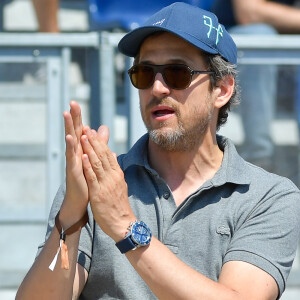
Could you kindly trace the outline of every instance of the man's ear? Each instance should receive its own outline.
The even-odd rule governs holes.
[[[215,92],[217,93],[215,102],[215,106],[216,108],[220,108],[224,106],[230,99],[233,93],[234,89],[235,81],[233,77],[231,76],[227,76],[218,82],[218,86],[215,88]]]

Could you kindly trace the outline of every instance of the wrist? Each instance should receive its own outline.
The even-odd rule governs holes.
[[[116,228],[113,229],[113,233],[109,236],[116,242],[117,242],[124,239],[128,233],[129,231],[129,226],[132,221],[127,221],[129,222],[123,223]],[[133,221],[134,223],[134,220]]]
[[[64,236],[64,241],[66,235],[70,235],[76,232],[76,231],[80,231],[86,224],[88,221],[88,213],[86,212],[82,218],[81,218],[71,225],[67,227],[63,227],[63,226],[60,221],[60,211],[59,211],[56,216],[55,219],[55,226],[59,233],[61,233],[61,237]]]
[[[116,245],[122,254],[135,249],[149,245],[150,241],[151,241],[152,235],[150,228],[142,221],[140,221],[135,220],[135,221],[130,223],[128,229],[128,231],[124,238],[116,242]]]
[[[87,209],[77,208],[77,207],[73,205],[71,208],[71,206],[66,204],[66,201],[64,201],[60,209],[59,215],[59,219],[61,226],[65,229],[71,226],[81,219],[82,219],[85,214],[87,213]]]
[[[81,219],[72,225],[66,228],[63,227],[59,219],[60,214],[60,210],[56,215],[55,220],[55,229],[58,231],[59,235],[59,247],[49,267],[50,270],[53,271],[56,265],[59,253],[61,254],[61,268],[64,269],[69,270],[70,266],[69,265],[68,251],[68,247],[66,243],[66,237],[71,235],[75,233],[76,232],[80,232],[83,227],[85,226],[88,221],[88,215],[86,211],[85,215]]]

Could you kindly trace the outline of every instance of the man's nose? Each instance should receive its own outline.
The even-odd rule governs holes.
[[[157,97],[160,95],[164,94],[165,95],[170,93],[170,89],[164,80],[162,75],[161,73],[157,73],[155,76],[154,82],[152,88],[152,94]]]

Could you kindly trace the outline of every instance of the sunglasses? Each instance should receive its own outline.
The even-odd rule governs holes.
[[[209,71],[201,71],[193,70],[189,67],[185,65],[181,64],[152,65],[150,64],[139,64],[131,67],[128,71],[129,76],[133,86],[139,89],[145,89],[150,88],[153,84],[157,73],[161,73],[163,78],[165,82],[170,88],[178,90],[186,89],[191,83],[193,74],[212,74],[215,72]]]

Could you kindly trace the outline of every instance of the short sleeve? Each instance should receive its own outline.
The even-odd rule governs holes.
[[[300,233],[300,197],[299,190],[288,180],[283,180],[283,182],[266,193],[265,197],[259,201],[249,214],[246,221],[236,229],[233,235],[227,252],[224,258],[223,264],[229,261],[244,261],[254,265],[262,269],[271,275],[277,282],[281,295],[285,289],[286,283],[297,249]]]
[[[89,272],[91,263],[92,249],[93,234],[94,226],[94,219],[91,212],[90,206],[88,206],[88,212],[89,218],[88,222],[84,228],[82,228],[80,236],[78,251],[78,263],[81,265]],[[65,196],[65,192],[66,188],[64,183],[59,188],[55,197],[50,211],[45,239],[46,242],[51,233],[55,223],[55,217],[60,209],[62,203]],[[37,255],[38,256],[44,246],[45,242],[39,245]]]

